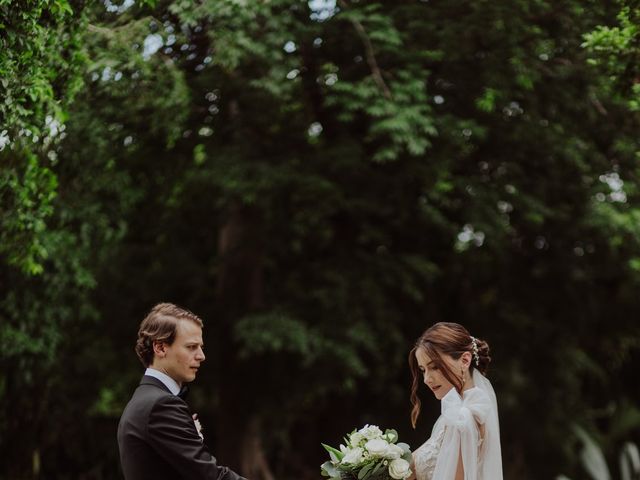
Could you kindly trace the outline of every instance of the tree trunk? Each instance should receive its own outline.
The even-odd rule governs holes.
[[[259,310],[263,306],[262,252],[262,218],[258,209],[235,202],[229,206],[219,237],[218,249],[220,260],[216,297],[220,315],[216,343],[221,375],[219,384],[220,392],[220,412],[218,426],[218,445],[217,452],[219,461],[252,480],[273,480],[261,440],[261,424],[257,408],[258,393],[250,376],[250,368],[237,358],[237,342],[233,341],[234,336],[233,327],[236,321],[248,313]]]

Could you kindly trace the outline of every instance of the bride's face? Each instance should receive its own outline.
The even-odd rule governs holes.
[[[431,390],[437,399],[440,400],[454,387],[445,377],[423,348],[418,348],[415,353],[418,366],[423,375],[423,381]],[[447,363],[451,370],[455,372],[459,370],[458,362],[448,355],[442,355],[443,361]]]

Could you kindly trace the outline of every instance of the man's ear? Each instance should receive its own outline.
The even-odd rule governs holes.
[[[162,358],[166,355],[166,343],[161,341],[154,341],[153,344],[153,348],[155,356]]]

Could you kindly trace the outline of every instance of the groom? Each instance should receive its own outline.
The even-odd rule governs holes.
[[[187,405],[182,397],[185,391],[185,384],[194,380],[198,369],[205,359],[202,336],[202,320],[193,313],[169,303],[162,303],[155,306],[140,325],[135,351],[146,369],[144,376],[125,409],[120,420],[117,435],[122,469],[126,480],[200,479],[205,480],[247,480],[225,467],[219,466],[204,444]]]

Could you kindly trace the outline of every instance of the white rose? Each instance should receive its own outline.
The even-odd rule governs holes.
[[[353,433],[350,437],[350,445],[355,448],[355,447],[359,446],[359,445],[365,438],[361,433],[357,432]]]
[[[360,429],[358,433],[359,433],[369,440],[380,437],[384,434],[383,433],[380,429],[380,428],[374,425],[364,425],[366,426],[361,429]]]
[[[404,450],[399,446],[394,444],[389,444],[386,452],[384,456],[387,458],[392,459],[396,459],[400,458],[404,454]]]
[[[353,449],[347,449],[346,453],[340,462],[343,464],[355,464],[359,463],[362,459],[363,455],[363,449],[358,447]]]
[[[389,466],[389,475],[394,479],[399,480],[403,480],[411,475],[410,464],[405,459],[399,458],[392,461]]]
[[[388,441],[381,439],[373,439],[368,441],[365,445],[366,450],[373,456],[377,456],[381,457],[385,455],[389,446]]]

